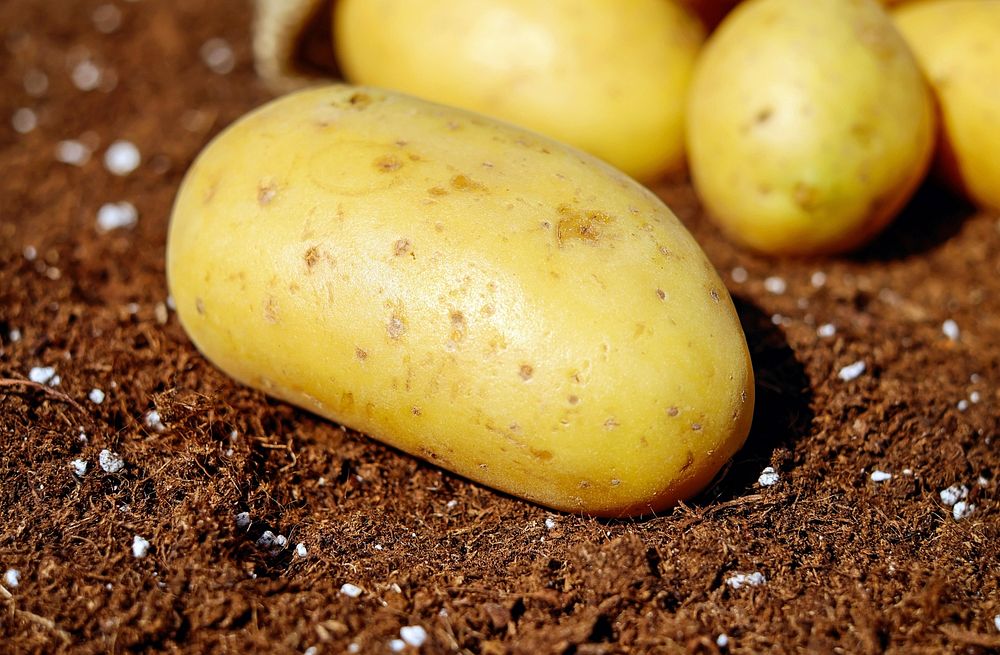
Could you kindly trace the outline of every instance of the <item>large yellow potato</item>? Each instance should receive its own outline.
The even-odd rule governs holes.
[[[214,363],[237,379],[489,486],[563,510],[613,516],[653,511],[699,491],[742,444],[752,416],[753,384],[746,343],[726,289],[693,238],[655,195],[597,159],[537,135],[470,113],[375,89],[334,86],[289,95],[253,112],[226,130],[198,157],[179,191],[169,228],[167,273],[180,320],[195,344]]]
[[[593,153],[639,179],[650,179],[683,166],[683,107],[692,67],[705,32],[695,17],[674,0],[461,0],[339,0],[335,7],[334,28],[338,61],[347,78],[354,82],[401,90],[427,99],[488,114],[537,131]]]
[[[919,61],[937,96],[942,116],[943,140],[940,159],[945,175],[977,203],[1000,209],[1000,0],[937,0],[910,4],[896,10],[894,16],[897,24]]]
[[[882,8],[870,0],[751,0],[736,7],[708,41],[694,73],[688,108],[687,144],[693,182],[707,209],[733,238],[763,252],[781,254],[821,254],[848,250],[867,241],[890,221],[924,176],[933,148],[935,123],[932,100],[913,57]]]

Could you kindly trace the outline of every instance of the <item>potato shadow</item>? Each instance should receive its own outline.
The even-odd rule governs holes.
[[[877,237],[862,249],[849,256],[852,260],[860,262],[872,262],[898,260],[930,251],[958,234],[966,220],[976,213],[975,207],[954,191],[930,177],[925,181],[891,224]]]
[[[692,504],[702,506],[725,501],[747,494],[759,476],[763,468],[769,465],[775,450],[790,447],[809,434],[814,414],[811,407],[812,394],[808,377],[779,327],[774,325],[770,317],[748,299],[733,295],[733,299],[746,336],[755,376],[755,408],[752,426],[746,442],[727,467],[708,488],[692,500]]]

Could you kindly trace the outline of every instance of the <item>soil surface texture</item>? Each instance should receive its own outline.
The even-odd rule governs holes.
[[[172,202],[185,170],[212,135],[270,96],[254,75],[250,51],[250,7],[241,0],[6,0],[0,4],[0,643],[4,652],[34,652],[505,653],[989,653],[1000,643],[1000,216],[973,208],[927,184],[889,231],[860,254],[823,260],[773,260],[729,244],[705,218],[686,179],[654,187],[701,242],[737,302],[755,364],[758,403],[752,435],[723,477],[702,495],[658,516],[620,522],[559,514],[483,488],[227,379],[195,351],[171,310],[164,274],[165,235]]]

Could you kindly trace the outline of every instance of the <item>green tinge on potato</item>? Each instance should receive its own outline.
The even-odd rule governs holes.
[[[693,183],[707,210],[733,239],[765,253],[805,255],[843,252],[864,244],[889,223],[924,177],[934,146],[935,120],[932,99],[912,54],[884,11],[874,0],[748,0],[734,9],[708,41],[695,68],[687,110],[687,148]]]
[[[189,171],[176,200],[168,237],[168,277],[180,320],[197,347],[222,370],[244,382],[484,484],[559,509],[613,517],[655,511],[699,491],[741,445],[748,431],[753,407],[753,381],[746,343],[727,290],[694,240],[659,198],[623,174],[587,155],[538,135],[462,111],[371,88],[332,86],[285,96],[240,119],[206,148]]]

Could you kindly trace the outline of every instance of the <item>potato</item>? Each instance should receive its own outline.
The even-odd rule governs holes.
[[[687,145],[693,182],[707,210],[732,238],[764,253],[805,255],[842,252],[863,244],[888,224],[924,176],[932,153],[935,129],[933,103],[914,58],[884,11],[873,0],[751,0],[737,7],[710,38],[696,67],[688,105]]]
[[[191,168],[178,194],[169,227],[167,273],[180,320],[198,349],[234,378],[486,485],[559,509],[612,517],[658,510],[700,490],[740,446],[747,433],[753,406],[752,374],[745,339],[725,287],[692,237],[654,194],[593,157],[534,134],[480,116],[389,92],[335,85],[286,96],[241,119],[209,145]]]
[[[674,0],[546,0],[383,0],[339,0],[333,21],[338,62],[349,81],[399,90],[435,101],[484,113],[532,129],[595,154],[633,176],[647,180],[683,167],[683,105],[695,57],[705,33],[698,20]]]
[[[995,0],[941,0],[911,4],[895,10],[896,23],[917,57],[936,94],[941,109],[943,140],[939,161],[946,178],[978,204],[1000,209],[1000,3]]]

